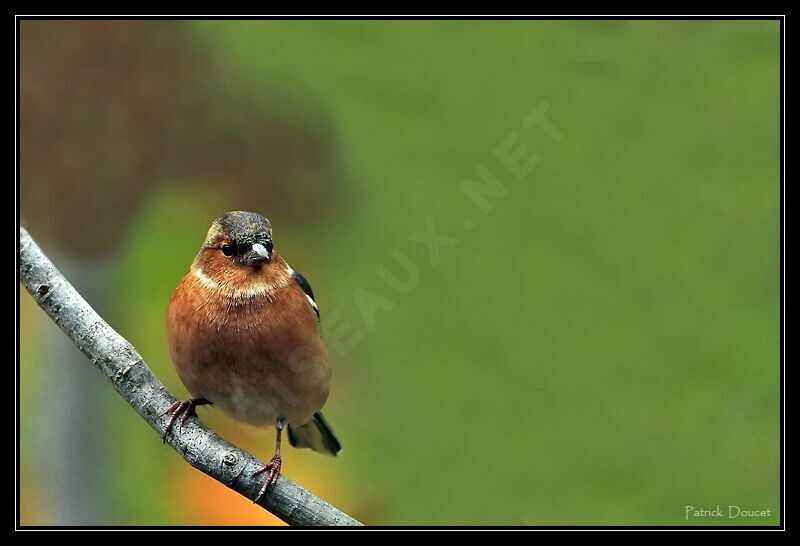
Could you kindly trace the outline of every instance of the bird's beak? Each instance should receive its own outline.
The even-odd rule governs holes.
[[[245,253],[243,255],[240,261],[243,265],[250,266],[257,266],[270,261],[270,254],[262,244],[257,243],[252,245],[251,249]]]

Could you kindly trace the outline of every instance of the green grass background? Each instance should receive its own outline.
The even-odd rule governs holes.
[[[335,382],[325,411],[346,449],[336,461],[288,450],[284,472],[296,478],[299,466],[322,476],[328,500],[370,524],[684,524],[685,505],[771,509],[773,517],[752,522],[697,520],[688,523],[778,523],[779,511],[779,28],[776,21],[284,22],[185,22],[196,44],[211,48],[224,84],[287,123],[328,133],[341,181],[330,202],[285,210],[280,202],[227,200],[227,181],[208,180],[203,192],[166,182],[151,193],[126,235],[114,268],[114,326],[131,340],[165,384],[181,397],[185,394],[169,362],[163,320],[169,294],[187,269],[212,217],[231,208],[254,208],[272,219],[277,249],[312,282],[324,318],[335,312],[364,338],[346,355],[333,354]],[[108,439],[115,463],[129,470],[108,473],[119,510],[113,523],[185,523],[163,494],[163,479],[183,465],[109,389],[107,408],[109,427],[126,426],[130,435]],[[508,189],[507,197],[489,197],[493,209],[485,215],[458,187],[481,164],[489,168]],[[512,131],[542,161],[520,181],[494,157],[493,149]],[[391,253],[399,248],[419,269],[419,282],[408,294],[396,294],[374,271],[380,264],[403,276]],[[439,233],[459,239],[455,248],[441,248],[441,262],[431,266],[426,245],[408,239],[432,215]],[[564,139],[556,143],[540,128],[524,129],[522,119],[542,102]],[[392,302],[392,309],[374,311],[374,325],[359,310],[353,292],[361,288]],[[329,181],[304,174],[276,182],[312,192]],[[35,380],[35,348],[23,344],[23,386]],[[202,420],[221,432],[237,427],[214,411],[201,413]],[[262,459],[272,451],[271,433],[259,437]]]

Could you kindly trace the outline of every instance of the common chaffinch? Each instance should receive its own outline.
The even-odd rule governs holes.
[[[170,351],[179,376],[193,398],[174,403],[165,413],[170,413],[164,439],[178,419],[181,424],[194,413],[197,405],[214,404],[238,421],[261,427],[276,426],[276,452],[271,461],[253,475],[267,473],[266,479],[257,496],[256,501],[278,480],[281,468],[281,432],[286,427],[291,445],[335,456],[342,448],[320,411],[329,394],[331,368],[321,338],[318,309],[309,283],[288,265],[273,246],[272,229],[267,218],[252,212],[232,211],[214,220],[188,274],[181,281],[172,295],[167,312],[167,328]]]

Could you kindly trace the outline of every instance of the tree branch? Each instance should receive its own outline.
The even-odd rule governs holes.
[[[19,270],[20,280],[39,305],[112,384],[119,393],[148,423],[157,433],[162,434],[168,417],[161,415],[176,399],[155,376],[130,343],[108,325],[89,305],[53,265],[24,228],[20,227],[19,238]],[[221,438],[201,424],[197,419],[191,418],[184,425],[181,431],[173,430],[167,438],[168,443],[191,465],[249,499],[255,498],[263,478],[252,477],[252,473],[264,465],[258,459]],[[261,506],[289,524],[296,526],[353,526],[362,525],[358,521],[281,475],[277,485],[258,501]]]

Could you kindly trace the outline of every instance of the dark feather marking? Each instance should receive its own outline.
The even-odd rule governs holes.
[[[316,412],[313,418],[324,438],[327,445],[333,453],[334,457],[342,448],[338,440],[334,435],[332,429],[323,416],[321,412]]]
[[[297,283],[304,292],[314,303],[312,307],[316,314],[319,322],[320,315],[317,307],[312,288],[305,278],[299,273],[293,269],[291,269],[292,276]]]
[[[294,447],[312,447],[309,439],[301,436],[309,433],[309,427],[313,427],[321,436],[326,451],[322,451],[335,457],[342,449],[341,444],[335,436],[330,426],[325,419],[321,412],[316,412],[310,422],[300,427],[297,432],[290,424],[287,428],[288,436],[290,444]]]
[[[287,427],[288,438],[290,443],[293,447],[297,447],[299,442],[299,441],[294,432],[291,426]]]

